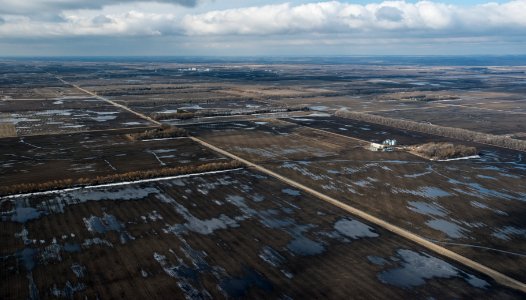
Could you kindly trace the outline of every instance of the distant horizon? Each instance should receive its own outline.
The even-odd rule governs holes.
[[[308,56],[296,55],[286,55],[232,56],[188,55],[123,55],[119,56],[111,55],[85,56],[80,55],[58,56],[0,56],[0,61],[31,61],[54,62],[73,62],[77,61],[82,62],[88,61],[97,62],[110,62],[114,61],[133,62],[170,63],[193,64],[249,63],[264,64],[333,64],[396,65],[415,64],[437,66],[517,66],[526,66],[526,54],[516,55],[512,55],[508,54],[504,55],[489,54],[487,55],[312,55]]]
[[[148,57],[171,58],[189,58],[193,57],[200,58],[282,58],[280,57],[289,58],[325,58],[348,57],[364,58],[385,57],[409,57],[413,58],[424,57],[526,57],[526,53],[522,54],[440,54],[414,54],[416,55],[409,54],[373,54],[369,55],[351,54],[331,55],[333,54],[305,55],[284,54],[282,55],[0,55],[0,58],[58,58],[62,57],[67,58],[132,58]]]

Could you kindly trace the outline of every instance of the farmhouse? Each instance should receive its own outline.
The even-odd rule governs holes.
[[[397,144],[397,141],[394,139],[386,139],[386,140],[381,143],[382,144],[376,143],[371,143],[369,147],[370,150],[373,151],[383,151],[387,152],[394,151]]]

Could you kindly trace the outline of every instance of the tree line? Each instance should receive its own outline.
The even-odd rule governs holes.
[[[165,138],[178,137],[184,137],[188,136],[188,132],[184,129],[169,125],[163,124],[161,127],[149,130],[143,132],[127,134],[127,138],[131,140],[157,139]]]
[[[178,119],[183,120],[202,117],[224,116],[237,115],[247,115],[269,113],[283,112],[302,111],[308,111],[310,108],[303,106],[299,106],[295,107],[274,107],[258,109],[234,110],[221,111],[205,110],[193,112],[182,111],[178,112],[170,113],[157,113],[151,114],[151,118],[158,121],[163,120],[174,119]]]
[[[352,112],[344,109],[340,109],[335,114],[336,116],[361,121],[398,128],[400,129],[416,131],[436,135],[457,139],[465,141],[469,141],[497,146],[522,151],[526,151],[526,141],[515,139],[505,136],[495,135],[473,131],[465,129],[435,125],[426,123],[422,123],[408,120],[397,119],[364,113],[358,112]]]
[[[157,169],[134,171],[123,173],[104,175],[93,177],[89,177],[74,179],[70,178],[66,179],[60,179],[39,183],[26,183],[0,187],[0,195],[4,196],[8,195],[60,189],[106,184],[118,182],[134,181],[162,177],[190,174],[224,170],[239,168],[243,164],[234,160],[226,162],[214,162],[197,165],[173,167]]]

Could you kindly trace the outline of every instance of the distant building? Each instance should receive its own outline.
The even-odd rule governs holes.
[[[371,143],[369,147],[370,150],[373,151],[383,151],[384,145],[382,144],[375,143]]]
[[[379,151],[390,152],[395,150],[395,146],[397,145],[397,140],[393,139],[387,139],[380,144],[378,143],[371,143],[369,149],[372,151]]]
[[[381,144],[388,146],[396,146],[397,144],[397,140],[393,139],[387,139]]]

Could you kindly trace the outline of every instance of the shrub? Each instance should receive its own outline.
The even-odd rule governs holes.
[[[150,130],[144,131],[146,132],[129,134],[126,136],[131,140],[155,139],[160,138],[182,137],[189,136],[186,130],[172,126],[163,124],[161,127]]]
[[[162,120],[175,119],[185,120],[194,118],[196,114],[192,112],[176,112],[174,113],[155,113],[151,115],[151,118],[158,121]]]
[[[427,144],[420,145],[413,147],[413,151],[427,158],[435,160],[447,159],[477,155],[477,149],[474,147],[470,147],[462,145],[455,145],[451,143],[425,143]]]
[[[159,120],[178,119],[183,120],[202,117],[224,116],[237,115],[248,115],[257,114],[272,113],[281,112],[304,111],[309,111],[308,107],[302,106],[281,106],[277,107],[273,107],[257,109],[226,110],[204,110],[193,112],[186,112],[164,113],[156,113],[151,115],[152,119],[159,121]]]

